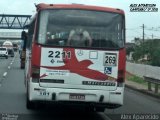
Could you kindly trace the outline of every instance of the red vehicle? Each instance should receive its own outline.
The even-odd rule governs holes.
[[[58,103],[79,104],[98,111],[103,111],[107,108],[115,108],[119,107],[123,104],[125,72],[125,64],[126,60],[125,49],[125,16],[123,10],[104,7],[93,6],[74,4],[66,5],[68,4],[37,4],[37,13],[31,21],[29,26],[27,38],[23,32],[22,36],[26,43],[25,74],[25,84],[27,88],[27,108],[29,109],[34,108],[35,104],[39,101]],[[80,30],[75,30],[80,27]]]

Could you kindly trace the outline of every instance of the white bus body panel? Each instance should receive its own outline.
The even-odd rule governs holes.
[[[45,87],[59,87],[63,88],[88,89],[112,90],[115,90],[117,85],[116,84],[115,80],[117,79],[118,75],[118,51],[108,51],[88,50],[83,50],[79,49],[71,50],[66,51],[61,48],[42,48],[41,59],[40,78],[40,86]],[[114,65],[105,65],[106,56],[114,56],[116,60],[115,61]],[[64,54],[64,51],[66,55],[70,52],[70,57],[66,59],[70,59],[65,64],[61,54]],[[108,76],[108,78],[104,79],[98,78],[100,76]],[[62,80],[65,82],[60,84],[58,81],[60,81]],[[109,85],[103,85],[101,84],[106,84],[108,83],[112,83]],[[53,81],[53,83],[51,82],[48,83],[47,80]],[[56,57],[59,53],[61,55],[57,57]],[[57,80],[57,83],[55,83],[55,80]],[[51,56],[49,58],[49,55],[53,55]],[[110,85],[113,83],[115,85]],[[68,56],[64,56],[67,57],[69,57]],[[42,79],[43,82],[41,82]],[[97,85],[100,84],[102,85]]]
[[[124,85],[118,88],[116,80],[118,77],[118,66],[119,52],[117,51],[92,50],[76,49],[70,48],[66,51],[65,49],[61,48],[41,48],[40,76],[39,83],[33,83],[30,77],[29,84],[29,100],[32,101],[74,101],[91,102],[100,103],[100,97],[103,96],[105,97],[101,103],[107,103],[123,105],[123,101]],[[107,57],[114,58],[113,62],[109,63],[105,63]],[[66,54],[63,57],[68,57],[69,61],[65,61],[61,54]],[[79,95],[78,97],[71,97],[73,93]],[[100,79],[104,76],[108,77],[104,79]],[[53,97],[54,93],[56,96],[54,100]],[[71,61],[72,58],[76,61]],[[58,57],[55,55],[59,55]]]

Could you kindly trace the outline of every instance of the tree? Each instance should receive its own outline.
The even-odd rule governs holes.
[[[137,61],[142,58],[143,53],[143,49],[141,48],[143,48],[140,44],[138,47],[138,44],[135,48],[135,50],[133,54],[133,56],[132,56],[134,61]]]
[[[150,50],[150,55],[151,61],[151,65],[158,66],[160,66],[160,40],[153,40],[151,44],[150,42],[150,47],[151,45]]]
[[[130,47],[126,49],[126,54],[129,55],[130,53],[130,52],[134,51],[134,48],[132,47]]]
[[[144,61],[147,62],[149,64],[156,66],[160,66],[160,40],[158,39],[154,40],[147,40],[143,43],[140,43],[142,44],[136,46],[135,49],[134,53],[133,54],[133,60],[135,61],[139,61],[140,59],[143,63],[144,59],[144,56],[147,56],[147,59]]]
[[[160,49],[158,49],[154,51],[152,55],[152,58],[151,65],[156,66],[160,66]]]

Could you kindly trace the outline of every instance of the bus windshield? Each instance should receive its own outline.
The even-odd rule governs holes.
[[[43,45],[58,46],[70,46],[74,47],[101,48],[120,48],[124,47],[125,37],[125,30],[124,19],[123,15],[116,13],[106,12],[100,11],[73,9],[56,9],[52,10],[44,10],[40,12],[39,17],[40,18],[38,22],[39,30],[37,35],[37,39],[36,39],[38,43]],[[68,40],[70,39],[70,45],[68,41]],[[91,45],[89,45],[89,42],[91,42]]]

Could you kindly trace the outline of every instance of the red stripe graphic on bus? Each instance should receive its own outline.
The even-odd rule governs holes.
[[[88,78],[92,79],[101,80],[103,81],[108,79],[108,76],[107,75],[100,72],[96,70],[90,69],[88,68],[92,63],[93,65],[92,61],[88,60],[86,60],[78,61],[75,54],[75,50],[74,49],[64,48],[63,50],[67,52],[71,52],[71,59],[65,58],[63,60],[65,64],[64,66],[54,67],[45,66],[41,66],[41,67],[49,69],[67,70],[70,70],[71,73],[75,73]],[[44,77],[44,75],[40,76],[43,77]]]

